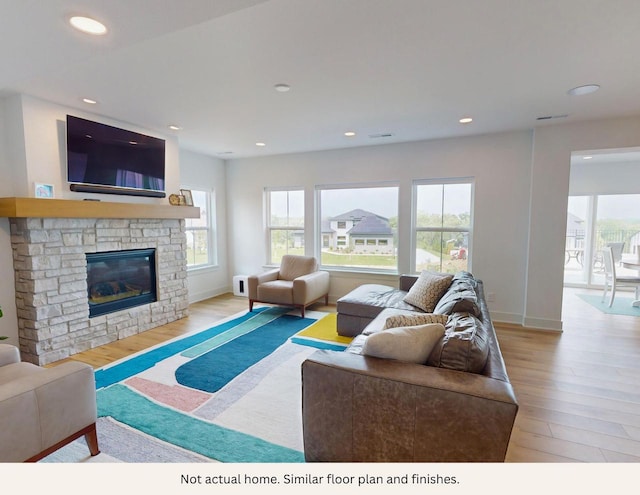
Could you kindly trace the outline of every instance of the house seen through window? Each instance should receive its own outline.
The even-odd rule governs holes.
[[[384,186],[342,188],[338,187],[318,188],[320,211],[320,264],[326,267],[397,271],[397,231],[398,209],[398,186]]]

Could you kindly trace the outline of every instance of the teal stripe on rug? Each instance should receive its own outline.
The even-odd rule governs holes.
[[[280,316],[289,312],[291,308],[274,307],[264,311],[256,316],[237,325],[225,332],[217,335],[181,353],[182,357],[194,358],[230,341],[238,337],[246,334],[255,330],[261,326],[266,324],[274,320]]]
[[[303,318],[291,315],[282,316],[228,342],[223,346],[215,348],[205,354],[193,359],[176,369],[175,376],[177,382],[184,386],[211,393],[218,391],[233,379],[271,353],[295,334],[316,321],[315,319]]]
[[[125,386],[117,384],[97,391],[98,416],[103,417],[111,417],[142,432],[185,449],[222,462],[233,463],[296,463],[304,462],[304,456],[302,452],[280,446],[246,434],[218,426],[161,406],[141,396]]]
[[[290,339],[292,343],[320,349],[336,351],[344,351],[348,345],[345,344],[336,344],[323,341],[309,339],[307,338],[294,337]]]
[[[152,368],[156,363],[183,351],[228,330],[241,323],[263,312],[274,308],[258,308],[241,316],[215,326],[209,329],[184,338],[169,343],[148,351],[138,356],[126,360],[116,365],[100,369],[95,372],[96,384],[97,389],[103,388],[121,381],[148,369]]]

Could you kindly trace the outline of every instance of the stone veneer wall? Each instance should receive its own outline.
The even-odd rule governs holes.
[[[184,219],[85,219],[63,218],[10,218],[15,278],[16,300],[18,315],[20,351],[24,360],[43,365],[65,358],[76,353],[127,337],[181,318],[188,315],[188,300],[185,223]],[[87,291],[86,252],[156,248],[157,302],[90,318]]]

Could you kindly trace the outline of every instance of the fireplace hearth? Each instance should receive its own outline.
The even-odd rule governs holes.
[[[157,300],[156,285],[155,249],[137,249],[133,250],[86,253],[87,265],[87,280],[89,311],[89,318],[133,307],[151,303]]]

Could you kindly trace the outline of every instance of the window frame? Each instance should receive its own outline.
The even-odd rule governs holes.
[[[472,271],[473,245],[473,234],[475,199],[475,177],[460,177],[457,178],[413,179],[412,185],[411,226],[411,238],[410,259],[409,261],[412,272],[418,273],[416,254],[418,239],[419,232],[454,232],[467,233],[468,237],[467,264],[467,271]],[[426,185],[461,185],[464,184],[470,184],[470,219],[468,228],[454,227],[418,227],[418,213],[417,209],[418,191],[419,186]],[[442,257],[441,259],[440,268],[442,268]],[[441,216],[445,212],[441,209]]]
[[[189,261],[187,258],[187,272],[196,271],[216,267],[218,262],[218,256],[216,228],[216,196],[215,189],[202,189],[198,187],[194,187],[182,186],[183,189],[189,189],[192,193],[196,192],[205,194],[207,207],[207,217],[206,226],[189,227],[188,224],[189,219],[185,219],[185,237],[187,232],[206,232],[207,246],[207,261],[204,263],[189,265]]]
[[[280,266],[280,260],[274,261],[273,257],[272,232],[276,230],[280,231],[284,230],[293,232],[298,231],[302,231],[302,238],[305,238],[306,205],[305,188],[301,186],[292,186],[288,187],[264,187],[265,234],[266,256],[266,266]],[[299,226],[292,226],[272,225],[271,222],[271,192],[301,192],[303,209],[302,224]]]

